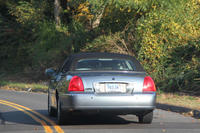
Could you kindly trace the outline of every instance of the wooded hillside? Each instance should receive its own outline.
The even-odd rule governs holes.
[[[146,70],[155,80],[159,88],[168,91],[199,91],[200,87],[200,0],[0,0],[0,73],[13,72],[33,72],[42,75],[46,67],[57,67],[71,53],[96,51],[101,52],[111,52],[128,54],[134,56],[140,60]]]

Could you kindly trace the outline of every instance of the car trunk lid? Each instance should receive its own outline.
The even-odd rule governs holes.
[[[97,94],[103,94],[107,93],[111,94],[119,94],[124,93],[124,94],[136,92],[142,92],[142,90],[144,78],[146,74],[145,72],[141,72],[125,71],[121,72],[117,71],[113,72],[107,71],[97,72],[99,71],[93,72],[87,72],[81,71],[83,72],[70,72],[70,75],[75,76],[75,75],[81,77],[82,80],[84,85],[84,91],[87,92],[94,92]]]

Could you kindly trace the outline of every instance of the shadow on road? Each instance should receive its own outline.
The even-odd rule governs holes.
[[[86,114],[82,114],[74,116],[73,116],[68,119],[65,124],[70,125],[110,125],[111,123],[111,125],[115,124],[113,125],[123,124],[138,123],[138,122],[134,120],[136,119],[132,120],[127,120],[123,118],[116,115],[106,114],[94,114],[90,115]]]
[[[33,118],[21,111],[10,111],[6,112],[1,112],[0,115],[1,113],[0,117],[0,121],[2,125],[7,124],[17,123],[21,124],[34,125],[41,125],[40,123],[36,122]],[[36,111],[41,113],[41,111],[43,115],[44,113],[43,114],[44,110],[36,110]],[[42,118],[39,117],[34,115],[34,116],[40,119]],[[26,111],[30,113],[29,111],[25,110]],[[46,113],[46,110],[45,111]],[[31,114],[33,115],[32,113]]]
[[[69,120],[67,120],[67,124],[70,125],[101,125],[118,124],[125,124],[134,123],[138,123],[137,121],[127,120],[121,117],[115,115],[107,114],[108,115],[102,114],[92,114],[88,115],[84,114],[80,114],[80,115],[71,116]],[[23,112],[21,111],[11,111],[7,112],[1,112],[0,115],[0,122],[1,126],[3,124],[15,123],[31,125],[41,125],[41,124],[32,119],[32,118]],[[56,122],[57,123],[56,117],[49,117],[47,113],[47,110],[35,110],[43,115]],[[37,117],[40,119],[41,119],[40,117],[36,116]],[[28,112],[30,111],[25,110]]]
[[[136,118],[134,118],[134,114],[132,117],[132,114],[128,120],[123,118],[123,117],[111,114],[105,114],[101,113],[103,114],[84,114],[74,115],[70,117],[66,121],[67,123],[65,124],[70,125],[112,125],[110,124],[118,125],[123,124],[138,123]],[[16,123],[32,125],[40,125],[40,123],[39,123],[34,120],[29,116],[23,112],[21,111],[10,111],[6,112],[0,112],[0,124],[2,125],[8,123]],[[193,118],[200,119],[200,111],[188,108],[164,104],[157,103],[157,109],[160,109],[168,111],[175,112],[189,116],[192,116]],[[48,110],[35,110],[43,115],[56,122],[57,123],[56,117],[49,117],[47,111]],[[41,118],[37,116],[37,117],[41,119]],[[30,111],[25,110],[28,112]],[[133,116],[133,120],[132,118]]]

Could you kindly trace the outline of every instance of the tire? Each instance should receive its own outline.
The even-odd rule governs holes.
[[[62,125],[65,124],[65,115],[63,110],[62,107],[60,100],[58,98],[58,102],[57,113],[57,117],[58,125]]]
[[[138,116],[139,123],[148,124],[152,123],[153,117],[153,111],[146,113]]]
[[[49,92],[48,94],[48,115],[51,116],[56,116],[57,112],[56,113],[56,109],[51,106],[50,97]]]

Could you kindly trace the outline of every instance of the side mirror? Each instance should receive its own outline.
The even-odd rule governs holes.
[[[56,73],[54,69],[50,68],[49,68],[45,70],[45,75],[46,75],[50,77],[55,76]]]

